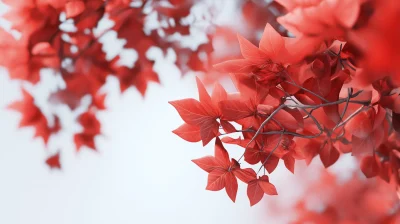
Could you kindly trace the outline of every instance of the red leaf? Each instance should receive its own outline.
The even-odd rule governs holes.
[[[263,188],[262,190],[257,180],[253,180],[248,184],[247,191],[247,195],[250,201],[250,205],[252,206],[258,203],[263,198],[264,194]]]
[[[173,106],[174,106],[184,121],[189,124],[199,126],[213,118],[204,108],[201,104],[201,103],[194,99],[184,99],[182,100],[172,101],[168,102]]]
[[[338,159],[340,155],[339,151],[334,147],[332,145],[329,141],[328,143],[324,144],[325,145],[321,148],[319,153],[320,155],[321,160],[325,167],[326,168],[334,164]]]
[[[219,132],[219,125],[217,121],[214,120],[210,120],[205,122],[201,125],[200,132],[201,139],[203,143],[203,146],[207,145],[212,139],[218,136]]]
[[[42,112],[34,103],[34,99],[26,90],[22,89],[23,97],[22,101],[17,101],[10,104],[7,108],[21,113],[22,117],[19,123],[19,128],[26,127],[33,127],[35,131],[35,137],[41,137],[44,141],[46,145],[51,135],[59,130],[59,122],[57,117],[54,127],[49,127],[48,122],[46,118]]]
[[[284,160],[284,163],[287,169],[294,174],[295,164],[295,160],[292,156],[291,153],[286,154],[282,159]]]
[[[229,137],[225,137],[221,139],[222,141],[223,142],[229,144],[234,144],[238,145],[242,147],[246,147],[246,146],[250,140],[246,139],[242,139],[241,137],[235,138],[237,139]],[[251,146],[254,144],[249,145]]]
[[[273,184],[269,183],[269,179],[268,176],[264,175],[265,176],[262,176],[258,179],[253,180],[249,182],[247,190],[247,194],[249,198],[250,202],[251,207],[252,206],[258,203],[262,198],[264,194],[264,193],[270,195],[277,195],[277,192],[275,187]]]
[[[235,202],[238,188],[238,185],[237,180],[235,176],[232,172],[228,172],[224,177],[225,177],[225,189],[228,195],[233,202]]]
[[[274,111],[274,107],[269,105],[260,104],[258,105],[257,106],[257,112],[260,114],[265,115],[269,115]]]
[[[218,137],[216,138],[214,158],[213,156],[208,156],[198,159],[191,160],[206,172],[210,172],[216,169],[222,170],[226,170],[227,172],[228,167],[231,166],[231,162],[230,162],[228,153],[223,146],[222,143]]]
[[[177,135],[183,139],[189,142],[196,142],[201,141],[200,131],[200,127],[187,124],[183,124],[178,128],[173,131],[173,133]]]
[[[220,123],[226,133],[232,133],[236,132],[236,128],[229,122],[224,120],[221,120]]]
[[[214,65],[214,68],[218,71],[224,73],[251,73],[253,70],[258,68],[258,63],[245,59],[238,59],[234,60],[231,60],[227,61]]]
[[[91,149],[96,150],[95,141],[95,136],[96,135],[83,133],[79,133],[74,135],[74,141],[77,151],[79,151],[82,146],[86,146]]]
[[[249,41],[243,37],[238,34],[237,36],[240,46],[242,56],[247,59],[254,60],[265,60],[267,57],[267,55]]]
[[[196,77],[196,81],[199,94],[199,99],[201,103],[205,110],[213,116],[217,116],[218,115],[218,111],[215,110],[217,109],[213,107],[213,102],[212,104],[211,98],[204,86],[203,84],[198,77]]]
[[[227,173],[230,173],[225,170],[217,169],[215,169],[211,171],[208,176],[208,181],[207,185],[206,190],[214,191],[218,191],[223,189],[225,186],[225,182],[226,180],[225,175],[229,174]]]
[[[284,110],[292,115],[293,117],[297,122],[297,128],[303,128],[304,126],[304,121],[303,116],[298,109],[293,109],[285,108]]]
[[[264,192],[265,194],[272,195],[276,195],[278,194],[274,185],[269,182],[269,180],[268,176],[264,175],[265,176],[260,177],[258,182],[261,188]]]
[[[285,45],[283,37],[269,24],[267,24],[264,30],[264,32],[261,38],[259,45],[260,50],[261,50],[272,59],[273,59],[284,49],[284,45]]]
[[[279,135],[269,135],[266,137],[266,141],[264,146],[264,150],[268,156],[269,152],[273,152],[273,155],[277,157],[281,158],[290,151],[290,149],[294,147],[296,145],[290,136],[283,135],[282,137]],[[271,127],[276,128],[276,125]]]
[[[296,143],[299,144],[300,149],[303,151],[303,154],[305,158],[306,164],[309,165],[314,157],[318,154],[322,146],[320,141],[314,140],[310,140],[302,139],[298,139]]]
[[[373,157],[375,156],[365,156],[361,161],[360,167],[362,171],[367,178],[371,178],[377,176],[379,173],[379,167],[375,158]]]
[[[211,98],[213,102],[216,106],[217,108],[219,102],[227,99],[227,93],[223,87],[218,83],[216,83],[213,90]]]
[[[215,168],[220,167],[219,163],[217,163],[217,162],[213,156],[206,156],[201,158],[192,160],[192,162],[193,162],[200,167],[200,168],[209,173],[210,172],[214,170]]]
[[[105,94],[96,94],[93,98],[92,104],[97,108],[97,109],[102,110],[106,109],[105,104],[105,102],[104,102],[107,95]]]
[[[257,83],[253,76],[248,74],[232,74],[231,76],[232,80],[239,91],[241,96],[247,98],[253,98],[257,93]]]
[[[255,113],[254,112],[251,108],[249,108],[245,101],[235,100],[224,100],[219,103],[219,107],[222,114],[223,119],[231,121],[237,120],[251,116]]]
[[[235,169],[233,172],[235,176],[245,183],[249,183],[252,180],[257,179],[256,174],[254,170],[250,168],[246,168],[244,169]]]
[[[280,110],[272,117],[277,121],[278,121],[287,129],[291,130],[295,130],[299,128],[299,126],[297,120],[288,112],[284,110]]]
[[[59,159],[60,161],[60,154],[58,151],[57,153],[51,156],[45,161],[48,166],[52,169],[61,169],[61,165]]]
[[[350,131],[353,135],[359,138],[366,138],[373,130],[375,116],[375,112],[373,108],[371,108],[367,110],[364,110],[352,118],[346,125],[346,129]]]
[[[245,150],[244,157],[246,162],[253,165],[265,160],[267,156],[265,152],[261,150],[257,147],[255,148],[248,148]],[[242,146],[245,147],[246,145]]]
[[[272,173],[276,168],[279,162],[279,158],[273,155],[271,155],[265,163],[265,160],[261,160],[262,164],[263,162],[264,164],[265,169],[269,172],[267,173]]]
[[[383,126],[383,123],[386,122],[386,113],[387,113],[385,109],[383,107],[379,106],[378,107],[377,112],[375,116],[373,128],[373,130],[375,130]]]
[[[372,152],[374,148],[374,144],[373,139],[369,137],[363,138],[358,138],[357,136],[353,135],[352,138],[352,155],[357,156],[364,155],[362,154],[370,153]]]
[[[215,145],[215,156],[216,160],[221,166],[226,167],[230,165],[230,162],[228,153],[224,147],[220,139],[218,138],[216,138]]]
[[[343,86],[343,81],[338,78],[331,82],[329,79],[329,81],[331,86],[330,91],[326,97],[324,98],[331,102],[336,101],[339,99],[339,95],[341,90]],[[324,111],[331,120],[336,123],[340,122],[339,105],[337,104],[333,105],[324,107],[323,108]]]
[[[96,116],[93,112],[89,111],[80,115],[78,119],[79,122],[82,126],[84,130],[83,129],[83,133],[90,135],[95,135],[100,134],[101,125]]]

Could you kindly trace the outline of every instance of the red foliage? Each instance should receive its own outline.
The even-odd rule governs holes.
[[[10,33],[0,28],[0,48],[2,52],[0,59],[0,66],[7,68],[11,79],[21,81],[25,84],[35,85],[42,80],[40,74],[43,69],[52,69],[55,75],[60,77],[64,81],[65,85],[51,94],[48,100],[50,107],[60,104],[66,105],[72,110],[81,112],[76,118],[77,122],[82,126],[82,131],[74,135],[74,140],[78,151],[83,145],[96,150],[95,137],[101,134],[101,125],[96,116],[98,112],[106,109],[104,102],[108,94],[99,91],[106,82],[108,76],[113,76],[119,80],[121,92],[131,87],[136,87],[140,93],[144,96],[149,82],[159,82],[158,75],[153,69],[154,61],[145,55],[151,47],[159,47],[165,54],[169,48],[174,50],[177,56],[176,65],[185,73],[189,71],[205,71],[209,66],[212,50],[212,33],[207,33],[209,41],[200,45],[195,50],[183,45],[179,39],[170,38],[174,35],[187,36],[191,35],[191,28],[193,24],[182,20],[191,14],[191,10],[198,2],[190,0],[169,1],[127,0],[59,0],[23,1],[5,0],[4,2],[9,8],[7,13],[3,17],[11,23],[11,31],[19,31],[20,37],[16,38]],[[34,104],[35,99],[29,93],[24,90],[24,101],[12,103],[10,108],[22,113],[21,127],[30,126],[34,128],[37,136],[42,138],[46,144],[51,135],[60,129],[60,123],[54,111],[45,111]],[[125,39],[124,49],[131,49],[136,51],[139,59],[131,66],[119,65],[120,56],[109,59],[103,49],[103,45],[100,39],[107,34],[115,31],[119,39]],[[160,26],[155,29],[147,30],[149,15],[155,13]],[[105,28],[98,23],[106,18],[114,23],[113,27]],[[91,96],[91,104],[87,107],[81,104],[84,96]],[[206,127],[202,132],[203,136],[209,134],[212,130]],[[56,117],[55,122],[48,122],[52,117]],[[214,5],[203,5],[211,9]],[[201,54],[206,54],[206,58],[202,57]]]
[[[87,147],[96,150],[95,138],[101,134],[101,124],[97,117],[98,112],[106,109],[104,102],[107,96],[100,91],[109,76],[118,78],[122,92],[133,86],[144,96],[149,82],[159,82],[158,75],[153,69],[154,61],[146,56],[151,47],[158,47],[164,53],[171,48],[178,55],[175,64],[184,74],[188,71],[207,71],[206,82],[229,72],[239,92],[229,93],[218,83],[210,95],[201,81],[196,79],[200,99],[184,99],[171,102],[185,123],[172,132],[190,142],[202,141],[204,147],[215,138],[215,155],[193,161],[209,174],[207,189],[215,191],[224,188],[231,199],[235,202],[238,185],[237,178],[248,185],[248,195],[251,206],[260,201],[265,193],[274,196],[277,192],[265,172],[272,173],[281,160],[290,172],[294,173],[296,161],[303,160],[308,164],[318,155],[325,168],[334,165],[342,153],[350,153],[360,161],[360,170],[369,178],[376,176],[394,185],[400,192],[400,86],[399,45],[400,33],[396,26],[400,13],[400,4],[395,0],[278,0],[268,3],[262,0],[243,0],[238,2],[245,29],[239,30],[243,35],[237,35],[238,45],[242,58],[238,59],[235,50],[226,55],[213,54],[215,40],[222,39],[231,47],[236,27],[214,27],[214,31],[207,31],[208,42],[201,44],[194,50],[181,44],[174,36],[189,36],[194,25],[183,21],[199,1],[189,0],[151,1],[111,0],[55,0],[25,1],[3,0],[11,8],[3,17],[11,22],[13,30],[19,31],[21,38],[15,38],[8,32],[0,30],[0,65],[7,68],[11,79],[20,80],[25,84],[34,85],[41,81],[40,71],[45,68],[50,69],[66,83],[49,97],[50,104],[65,104],[72,110],[82,108],[75,119],[83,129],[74,135],[75,148]],[[35,103],[35,98],[23,88],[23,99],[13,103],[8,107],[22,114],[20,127],[33,127],[36,135],[47,143],[52,135],[60,130],[60,120],[54,112],[45,113]],[[124,48],[136,50],[139,59],[131,66],[119,65],[120,55],[107,59],[100,39],[109,32],[116,32],[118,38],[125,40]],[[236,160],[231,158],[222,143],[236,145],[243,148],[243,155]],[[328,223],[339,216],[329,206],[321,222]],[[155,29],[147,29],[147,20],[152,12],[161,26]],[[52,168],[60,168],[58,152],[45,162]],[[102,31],[98,22],[106,17],[115,24]],[[242,160],[251,165],[260,165],[257,172],[251,168],[243,168]],[[81,102],[84,96],[90,96],[91,102],[85,109]],[[62,26],[73,26],[72,31]],[[237,139],[229,135],[240,134]],[[216,63],[214,71],[209,66]],[[264,29],[263,35],[256,34]],[[252,44],[259,41],[258,47]]]
[[[58,117],[54,117],[54,123],[52,127],[48,124],[47,118],[43,115],[38,107],[34,104],[34,100],[32,96],[28,92],[23,89],[22,91],[23,95],[23,99],[21,101],[17,101],[9,105],[8,108],[17,111],[22,114],[22,117],[19,126],[20,128],[25,127],[33,127],[35,130],[35,137],[41,137],[47,145],[50,136],[54,133],[58,132],[60,129],[60,125]]]
[[[210,25],[202,30],[209,40],[194,48],[182,44],[180,37],[194,36],[192,29],[199,30],[196,23],[213,24],[212,20],[218,10],[213,3],[203,1],[185,0],[154,1],[148,0],[59,0],[22,1],[3,0],[8,7],[8,12],[2,17],[11,23],[11,30],[19,32],[21,37],[17,38],[0,28],[0,48],[3,53],[0,57],[0,66],[7,67],[10,79],[22,81],[26,84],[35,85],[41,81],[41,70],[50,69],[64,81],[65,86],[52,92],[48,99],[51,107],[55,105],[66,105],[74,112],[79,107],[83,114],[75,118],[84,130],[74,136],[76,147],[86,146],[95,150],[95,138],[102,132],[87,133],[89,123],[83,123],[81,117],[88,113],[96,117],[97,113],[106,109],[104,104],[107,94],[100,91],[106,82],[108,77],[112,76],[119,80],[121,93],[131,87],[135,87],[144,96],[149,82],[159,82],[158,74],[153,70],[154,61],[146,55],[150,48],[157,47],[165,54],[170,48],[177,54],[175,65],[184,73],[191,71],[200,72],[211,71],[206,77],[207,81],[215,80],[218,76],[210,70],[212,64],[228,58],[236,57],[238,52],[232,52],[224,56],[223,49],[214,54],[214,40],[223,40],[229,45],[234,43],[237,27]],[[262,29],[267,21],[279,27],[276,19],[284,9],[278,4],[256,0],[252,1],[244,0],[238,2],[239,14],[245,18],[243,22],[248,29],[240,30],[253,40],[258,40],[251,32]],[[136,51],[138,59],[132,66],[120,65],[120,54],[110,59],[103,50],[102,37],[112,32],[117,32],[117,38],[125,40],[124,49],[131,49]],[[36,136],[42,137],[46,144],[51,134],[56,133],[49,125],[47,119],[57,115],[52,111],[45,111],[37,106],[34,110],[38,124],[32,125],[36,130]],[[208,119],[208,124],[203,126],[199,133],[206,139],[205,144],[215,136],[217,124]],[[183,126],[177,133],[186,134],[188,140],[199,140],[196,136],[187,133],[194,132],[201,126]],[[204,8],[204,14],[190,22],[184,20],[193,15],[192,10],[197,4]],[[82,99],[86,96],[91,96],[90,106],[83,110]],[[112,20],[114,25],[107,28],[100,26],[100,20]],[[26,120],[34,112],[18,109]],[[224,128],[234,131],[229,122],[221,121]],[[160,23],[154,28],[149,28],[148,23]],[[280,13],[264,13],[263,10],[273,10]],[[156,15],[156,21],[150,21],[152,16]],[[59,123],[57,118],[57,131]]]
[[[361,160],[361,169],[367,177],[379,176],[384,180],[392,183],[400,190],[400,103],[397,59],[400,54],[395,50],[399,39],[394,23],[400,14],[400,5],[394,1],[359,0],[309,1],[280,0],[278,1],[288,12],[277,19],[292,36],[286,36],[284,32],[277,32],[283,27],[266,25],[258,47],[238,34],[238,40],[243,58],[228,61],[217,64],[214,68],[223,73],[230,73],[238,91],[230,95],[219,89],[224,97],[216,99],[211,99],[202,84],[198,81],[200,102],[191,98],[171,102],[186,123],[174,132],[183,138],[192,142],[201,140],[205,146],[212,138],[221,138],[224,143],[235,144],[243,148],[243,155],[237,160],[240,164],[242,157],[248,163],[261,165],[257,173],[263,170],[272,173],[281,159],[289,171],[294,172],[296,160],[304,160],[309,164],[314,157],[319,156],[324,166],[328,167],[335,163],[342,153],[349,153]],[[248,195],[252,206],[261,199],[258,186],[253,181],[249,187],[251,191]],[[197,126],[190,129],[201,132],[190,139],[180,130],[190,130],[187,125]],[[242,135],[238,140],[228,137],[232,132]]]
[[[374,223],[395,224],[400,222],[400,202],[396,195],[387,184],[379,180],[366,180],[354,174],[352,178],[344,183],[340,183],[334,175],[324,171],[318,182],[312,184],[304,193],[297,204],[291,212],[295,214],[295,220],[289,223],[324,223],[328,224],[333,223],[347,224],[366,223]],[[286,208],[281,214],[288,214]]]

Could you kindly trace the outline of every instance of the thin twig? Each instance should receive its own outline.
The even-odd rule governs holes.
[[[342,120],[347,110],[350,100],[352,93],[352,89],[350,88],[348,88],[348,97],[347,97],[345,106],[340,116],[340,121],[344,121]]]
[[[305,91],[315,96],[325,102],[329,102],[328,100],[321,96],[313,92],[312,91],[305,88],[299,85],[298,85],[295,83],[287,81],[284,81],[287,83],[292,85]]]
[[[352,114],[348,117],[342,122],[336,125],[332,130],[333,133],[337,128],[342,126],[344,125],[351,119],[361,112],[365,107],[364,105],[358,109]]]
[[[284,104],[282,104],[276,109],[275,110],[270,116],[269,114],[269,117],[265,120],[263,122],[260,126],[255,134],[248,144],[246,145],[245,149],[247,149],[250,144],[255,140],[262,131],[265,125],[272,119],[275,114],[276,114],[282,109],[288,106]]]
[[[257,175],[264,166],[268,160],[273,154],[274,152],[279,146],[283,136],[283,134],[281,134],[279,139],[276,145],[273,150],[272,150],[264,161],[260,168],[259,169],[257,173]]]

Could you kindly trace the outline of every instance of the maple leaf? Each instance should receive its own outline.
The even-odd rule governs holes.
[[[267,83],[271,85],[275,85],[283,80],[285,78],[281,74],[285,67],[281,63],[288,59],[289,54],[285,46],[285,41],[283,37],[273,29],[271,25],[267,24],[266,26],[258,48],[244,38],[238,35],[241,51],[244,59],[240,59],[232,60],[220,63],[214,66],[219,72],[234,73],[253,73],[261,83]]]
[[[237,193],[238,185],[236,177],[240,179],[245,182],[247,182],[252,179],[253,174],[252,169],[240,169],[240,165],[237,161],[233,159],[230,162],[228,153],[224,147],[220,139],[216,137],[215,147],[215,151],[214,156],[208,156],[197,159],[191,160],[202,169],[209,173],[208,177],[208,181],[206,189],[212,191],[217,191],[221,190],[225,188],[226,192],[233,202],[235,202]]]
[[[135,86],[142,96],[144,96],[147,89],[148,83],[151,82],[159,83],[159,79],[157,73],[154,72],[153,68],[154,62],[145,60],[140,62],[136,62],[133,68],[129,68],[124,66],[117,66],[115,62],[112,66],[113,71],[114,70],[116,76],[120,82],[120,88],[122,92],[123,92],[132,86]]]
[[[200,127],[187,124],[184,124],[182,125],[173,131],[173,133],[177,135],[183,139],[190,142],[196,142],[201,141],[200,128]]]
[[[224,100],[219,103],[219,105],[222,115],[223,118],[230,121],[238,120],[244,118],[254,115],[254,112],[252,108],[248,105],[246,101],[238,100]]]
[[[43,114],[41,110],[34,104],[34,98],[24,89],[22,90],[23,97],[21,101],[17,101],[12,103],[8,105],[8,109],[14,110],[21,113],[22,117],[19,123],[19,128],[26,127],[33,127],[35,131],[34,137],[41,137],[44,141],[46,145],[49,139],[52,134],[58,132],[60,129],[59,119],[55,116],[55,123],[51,128],[49,125],[47,119]]]
[[[211,97],[207,91],[204,85],[197,76],[196,79],[196,80],[199,96],[199,100],[204,108],[213,116],[215,117],[219,115],[218,107],[215,107],[215,103],[213,101]]]
[[[219,106],[220,103],[225,101],[228,95],[221,85],[216,85],[213,92],[211,96],[207,91],[204,85],[200,80],[201,79],[196,78],[199,94],[199,101],[192,99],[188,99],[173,101],[169,102],[178,112],[184,121],[189,125],[194,126],[190,129],[198,131],[199,130],[200,135],[203,145],[207,145],[213,138],[219,136],[219,131],[220,122],[227,133],[235,132],[236,130],[233,125],[228,122],[226,118],[222,116],[223,112]],[[181,130],[176,130],[176,134],[180,135],[183,139],[190,137],[178,134],[179,133],[184,134],[180,131],[184,131],[182,126]],[[185,126],[185,130],[189,130],[189,126]],[[218,117],[220,120],[219,124],[217,121]],[[190,141],[195,141],[191,138],[189,138]]]
[[[276,190],[274,185],[269,182],[269,180],[268,176],[264,175],[265,176],[261,176],[257,179],[255,179],[249,182],[247,190],[247,194],[250,201],[250,205],[252,206],[256,204],[263,198],[264,194],[272,195],[276,195],[278,194]]]
[[[207,121],[214,118],[204,109],[204,108],[201,103],[194,99],[187,99],[183,100],[171,101],[169,103],[173,106],[174,106],[182,118],[185,122],[191,125],[200,126]]]

